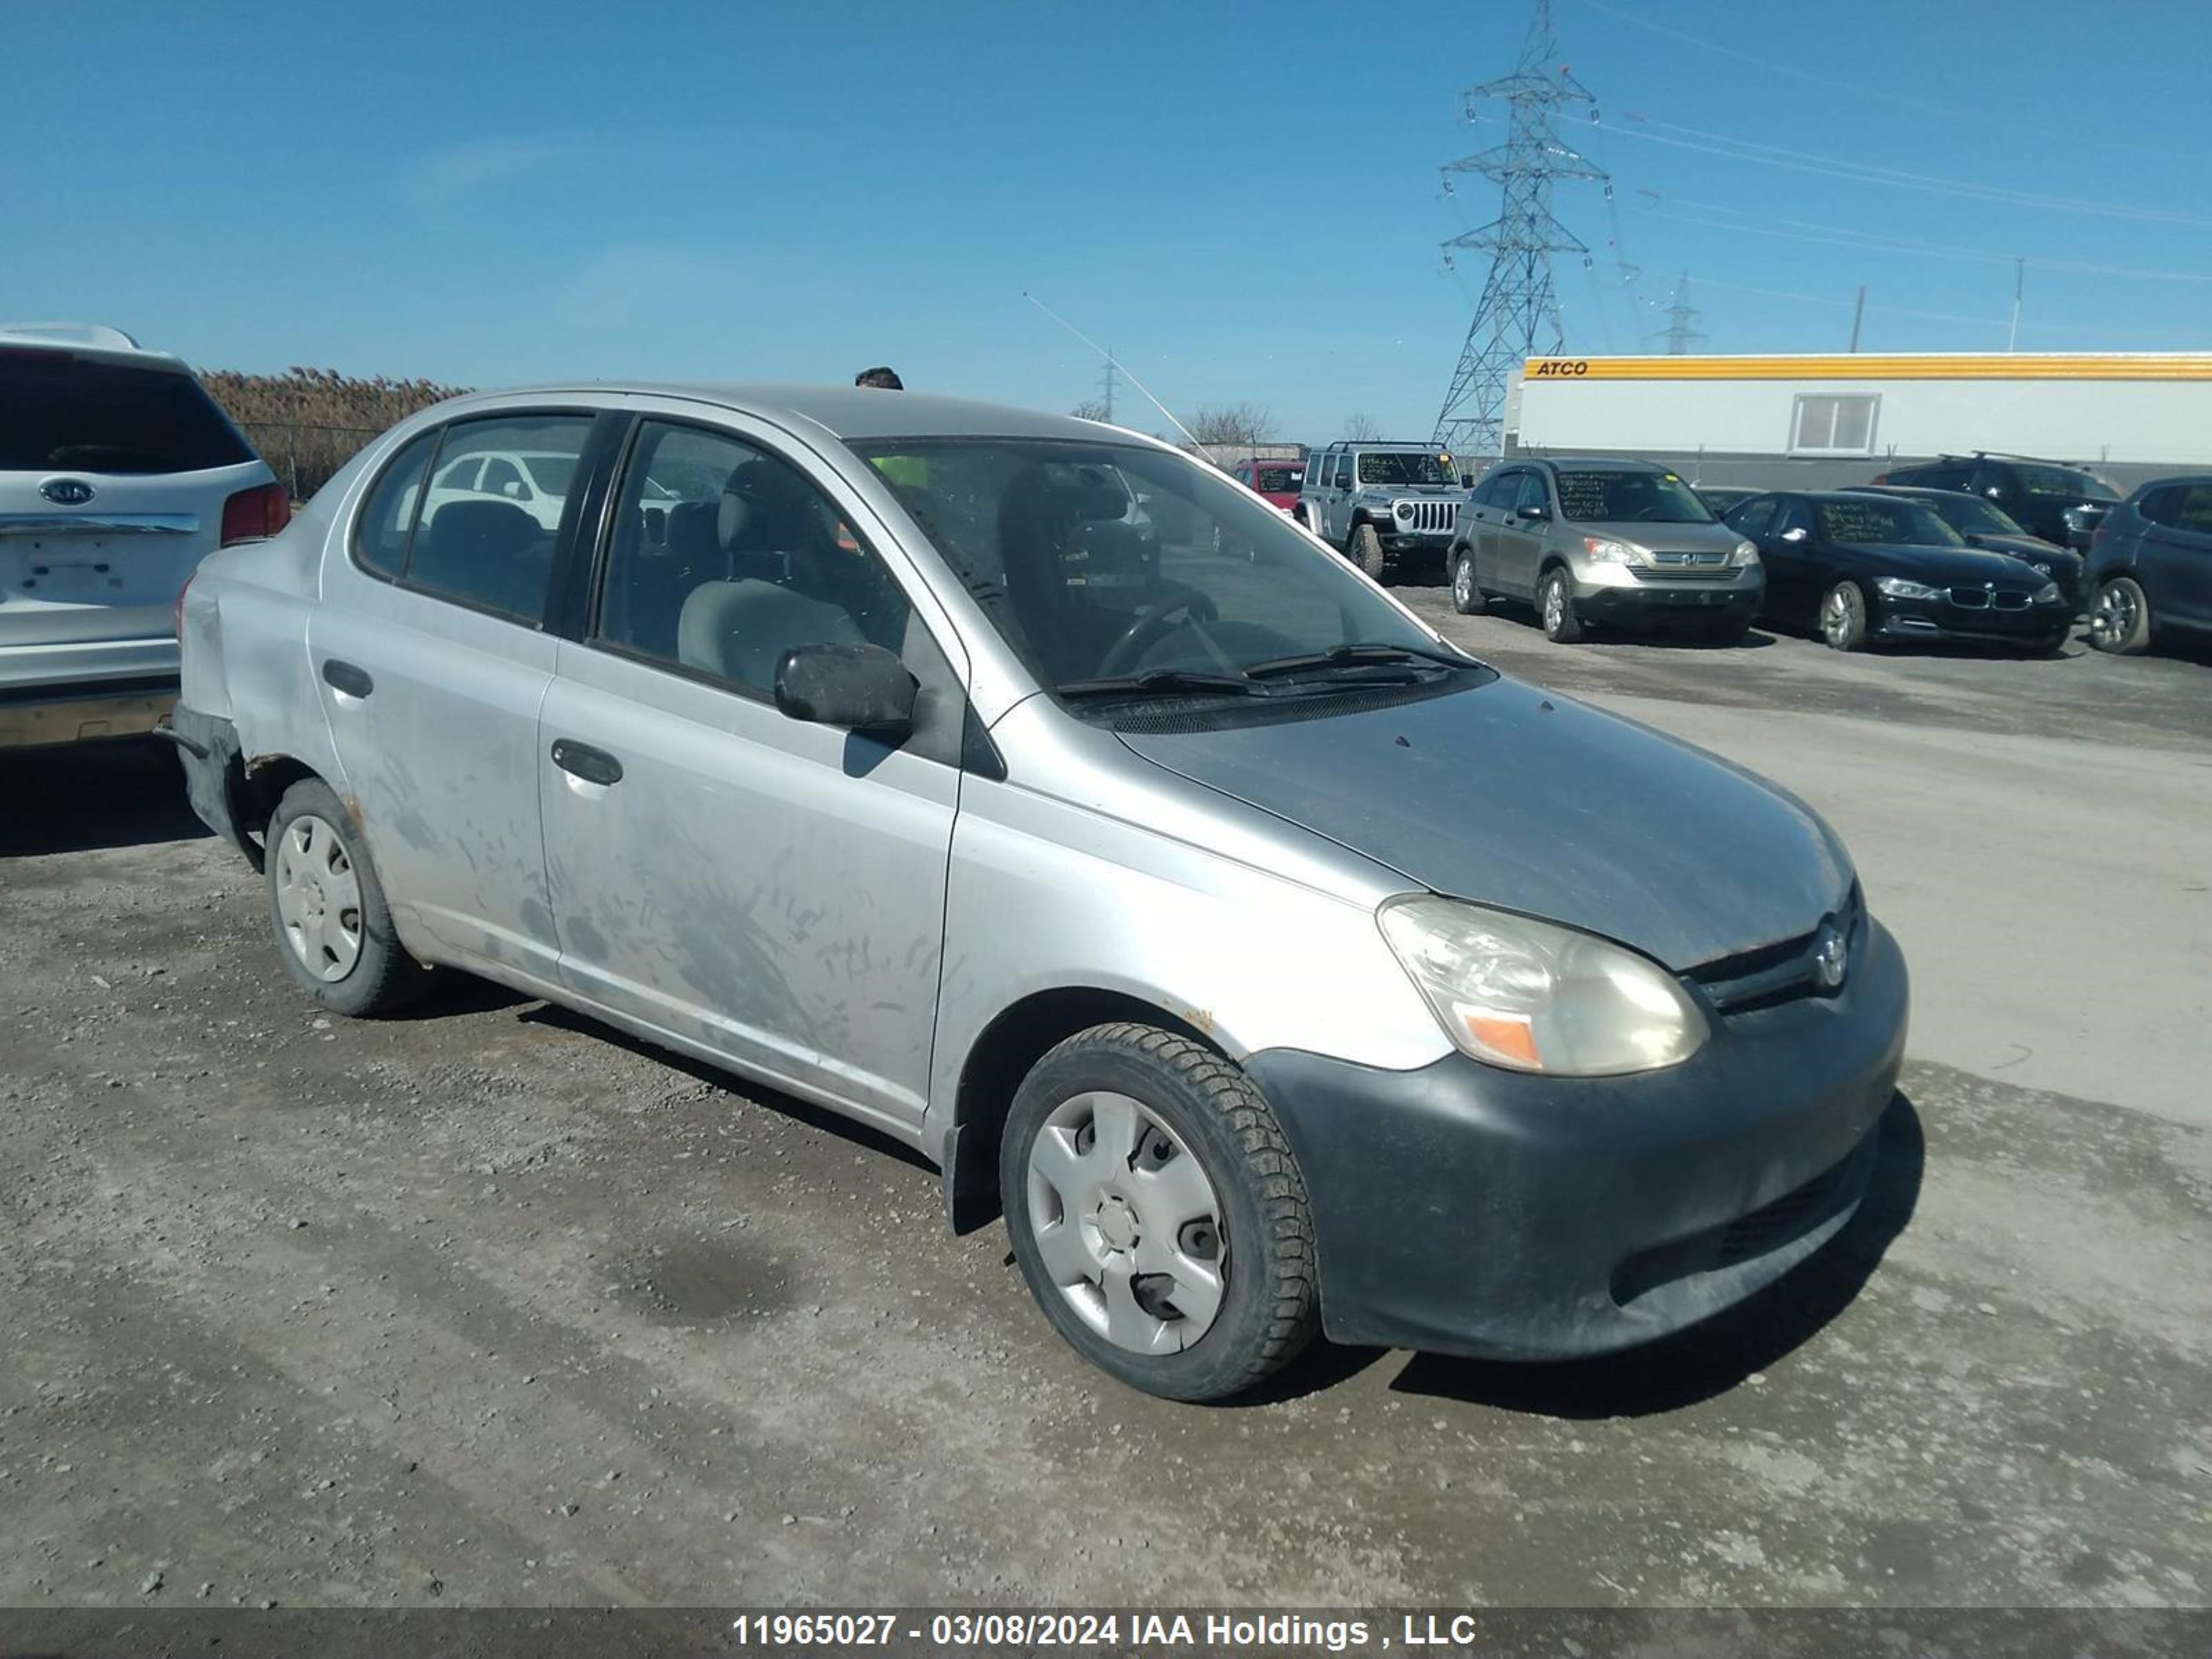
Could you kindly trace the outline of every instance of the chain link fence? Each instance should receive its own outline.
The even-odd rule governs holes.
[[[389,428],[375,426],[338,425],[295,421],[242,421],[236,423],[295,502],[304,502],[370,440]]]

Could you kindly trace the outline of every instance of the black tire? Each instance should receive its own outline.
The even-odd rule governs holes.
[[[1384,578],[1385,556],[1378,532],[1370,523],[1354,526],[1346,549],[1346,556],[1368,576],[1379,582]]]
[[[1869,611],[1865,593],[1855,581],[1846,580],[1835,583],[1823,596],[1816,620],[1821,639],[1832,649],[1846,653],[1862,649],[1867,642]]]
[[[1058,1333],[1091,1364],[1139,1389],[1174,1401],[1211,1401],[1241,1395],[1287,1363],[1314,1337],[1320,1323],[1316,1261],[1310,1207],[1302,1176],[1270,1106],[1237,1066],[1196,1042],[1157,1027],[1124,1023],[1095,1027],[1067,1039],[1048,1052],[1023,1081],[1010,1110],[1000,1148],[1000,1192],[1014,1255],[1036,1302]],[[1126,1095],[1172,1130],[1195,1156],[1219,1203],[1222,1291],[1218,1308],[1204,1333],[1181,1352],[1145,1354],[1117,1345],[1085,1322],[1050,1275],[1032,1209],[1030,1154],[1055,1112],[1079,1097],[1099,1093]]]
[[[1535,597],[1540,624],[1548,640],[1563,644],[1579,642],[1584,636],[1584,625],[1576,608],[1572,586],[1564,568],[1553,565],[1539,580]]]
[[[305,779],[287,788],[269,824],[265,842],[264,880],[272,936],[279,958],[295,983],[323,1007],[350,1018],[374,1018],[394,1012],[418,995],[427,982],[428,973],[407,954],[398,939],[380,882],[350,814],[331,789],[319,779]],[[303,836],[318,836],[309,821],[327,830],[353,883],[356,896],[358,954],[336,977],[322,977],[312,970],[284,916],[280,889],[288,847],[300,848]]]
[[[1462,545],[1454,550],[1449,566],[1453,607],[1455,612],[1463,615],[1483,615],[1488,608],[1488,596],[1480,586],[1472,549]]]
[[[2090,606],[2090,643],[2094,649],[2115,654],[2135,655],[2148,651],[2153,640],[2154,624],[2148,598],[2134,577],[2117,574],[2099,584]]]

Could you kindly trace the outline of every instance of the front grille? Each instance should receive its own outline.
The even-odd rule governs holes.
[[[1457,511],[1456,501],[1419,500],[1399,505],[1412,507],[1410,516],[1401,514],[1394,519],[1397,528],[1402,533],[1438,534],[1453,530]]]
[[[1955,606],[1965,609],[1995,609],[2003,611],[2020,611],[2027,609],[2031,602],[2031,595],[2018,592],[1962,586],[1948,589],[1949,601]]]
[[[1818,927],[1806,934],[1704,963],[1687,973],[1717,1011],[1724,1015],[1751,1012],[1808,996],[1832,994],[1820,985],[1814,953],[1819,937]],[[1832,918],[1846,945],[1845,985],[1856,967],[1864,942],[1864,911],[1860,889],[1855,884]]]

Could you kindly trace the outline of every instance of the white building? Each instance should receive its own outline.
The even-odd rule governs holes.
[[[1668,463],[1698,482],[1803,487],[1866,481],[1893,463],[1984,450],[2085,465],[2124,489],[2152,476],[2212,465],[2212,353],[2124,354],[1976,354],[1565,357],[1529,359],[1507,401],[1506,453],[1637,455]]]

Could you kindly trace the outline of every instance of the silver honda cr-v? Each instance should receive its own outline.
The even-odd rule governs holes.
[[[590,385],[464,398],[422,413],[368,447],[276,540],[210,557],[185,596],[179,743],[196,808],[263,869],[276,955],[305,992],[334,1012],[398,1009],[434,964],[483,975],[890,1132],[938,1164],[955,1225],[1006,1213],[1020,1269],[1049,1322],[1095,1364],[1158,1395],[1205,1400],[1248,1389],[1313,1336],[1533,1359],[1618,1349],[1698,1321],[1774,1279],[1843,1227],[1865,1191],[1906,1027],[1906,970],[1833,834],[1804,804],[1705,754],[1506,678],[1460,652],[1246,490],[1167,447],[1073,420],[900,392]],[[524,453],[554,502],[520,507],[461,460]]]

